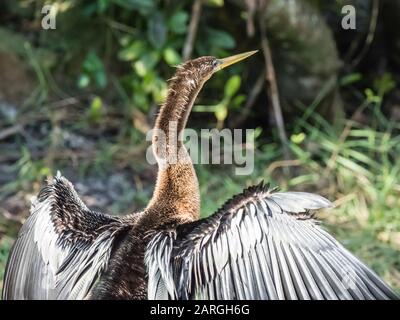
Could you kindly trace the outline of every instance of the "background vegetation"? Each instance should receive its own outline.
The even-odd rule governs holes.
[[[196,165],[202,193],[202,213],[205,217],[246,186],[264,179],[285,189],[317,192],[336,202],[336,209],[321,213],[324,224],[353,252],[360,257],[396,289],[400,290],[400,123],[399,57],[400,53],[400,4],[395,1],[286,0],[248,1],[209,0],[199,1],[147,0],[97,0],[89,1],[67,0],[4,0],[0,5],[0,277],[2,279],[8,253],[19,229],[27,215],[31,198],[40,190],[45,180],[59,170],[74,183],[86,204],[93,209],[122,214],[143,208],[152,193],[157,168],[145,162],[145,134],[151,128],[158,106],[165,96],[168,78],[174,73],[174,66],[189,56],[212,55],[222,57],[239,52],[260,49],[258,55],[213,77],[202,91],[189,123],[191,128],[256,128],[255,172],[250,176],[235,176],[231,166],[211,165]],[[287,141],[279,135],[276,114],[271,103],[271,86],[276,80],[282,110]],[[357,15],[357,30],[341,29],[341,7],[349,2],[355,6]],[[43,4],[52,4],[57,11],[56,30],[42,30]],[[276,77],[265,79],[271,69],[266,63],[266,40],[271,50]]]

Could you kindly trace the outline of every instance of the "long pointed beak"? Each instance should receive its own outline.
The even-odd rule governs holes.
[[[229,66],[247,58],[252,55],[259,51],[257,50],[253,50],[255,51],[251,51],[235,55],[225,58],[217,60],[220,62],[220,63],[217,70],[218,71]]]

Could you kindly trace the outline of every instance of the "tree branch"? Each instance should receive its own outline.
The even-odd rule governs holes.
[[[265,61],[266,73],[266,80],[267,90],[270,101],[273,108],[274,117],[278,128],[279,137],[281,141],[283,152],[284,160],[290,160],[290,154],[288,146],[288,139],[285,130],[283,117],[280,102],[278,88],[277,86],[275,70],[273,64],[271,52],[265,29],[266,27],[262,17],[259,17],[259,23],[261,35],[261,43]],[[286,174],[290,173],[289,167],[283,167]]]
[[[191,19],[190,21],[189,28],[182,53],[183,60],[185,61],[191,58],[192,53],[195,40],[197,33],[198,26],[200,18],[202,7],[202,0],[195,0],[192,7]]]

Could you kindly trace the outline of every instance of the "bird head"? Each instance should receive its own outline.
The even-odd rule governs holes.
[[[187,62],[182,65],[182,69],[189,70],[197,81],[200,83],[203,83],[209,79],[214,73],[227,67],[249,57],[257,52],[259,50],[255,50],[231,56],[221,59],[211,56],[204,56]]]

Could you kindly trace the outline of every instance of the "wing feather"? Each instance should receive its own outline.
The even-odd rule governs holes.
[[[6,299],[84,299],[87,295],[102,271],[106,268],[116,235],[124,229],[124,225],[117,218],[90,211],[79,198],[70,182],[58,173],[51,184],[43,188],[37,199],[32,203],[30,215],[21,230],[10,254],[6,269],[2,297]]]
[[[372,271],[342,246],[312,219],[312,210],[331,207],[331,202],[320,196],[302,192],[273,193],[263,186],[256,186],[245,191],[228,202],[216,213],[198,223],[182,228],[159,232],[151,241],[146,253],[149,281],[149,299],[159,298],[157,293],[167,286],[168,290],[168,298],[177,299],[317,299],[398,299],[397,295]]]

